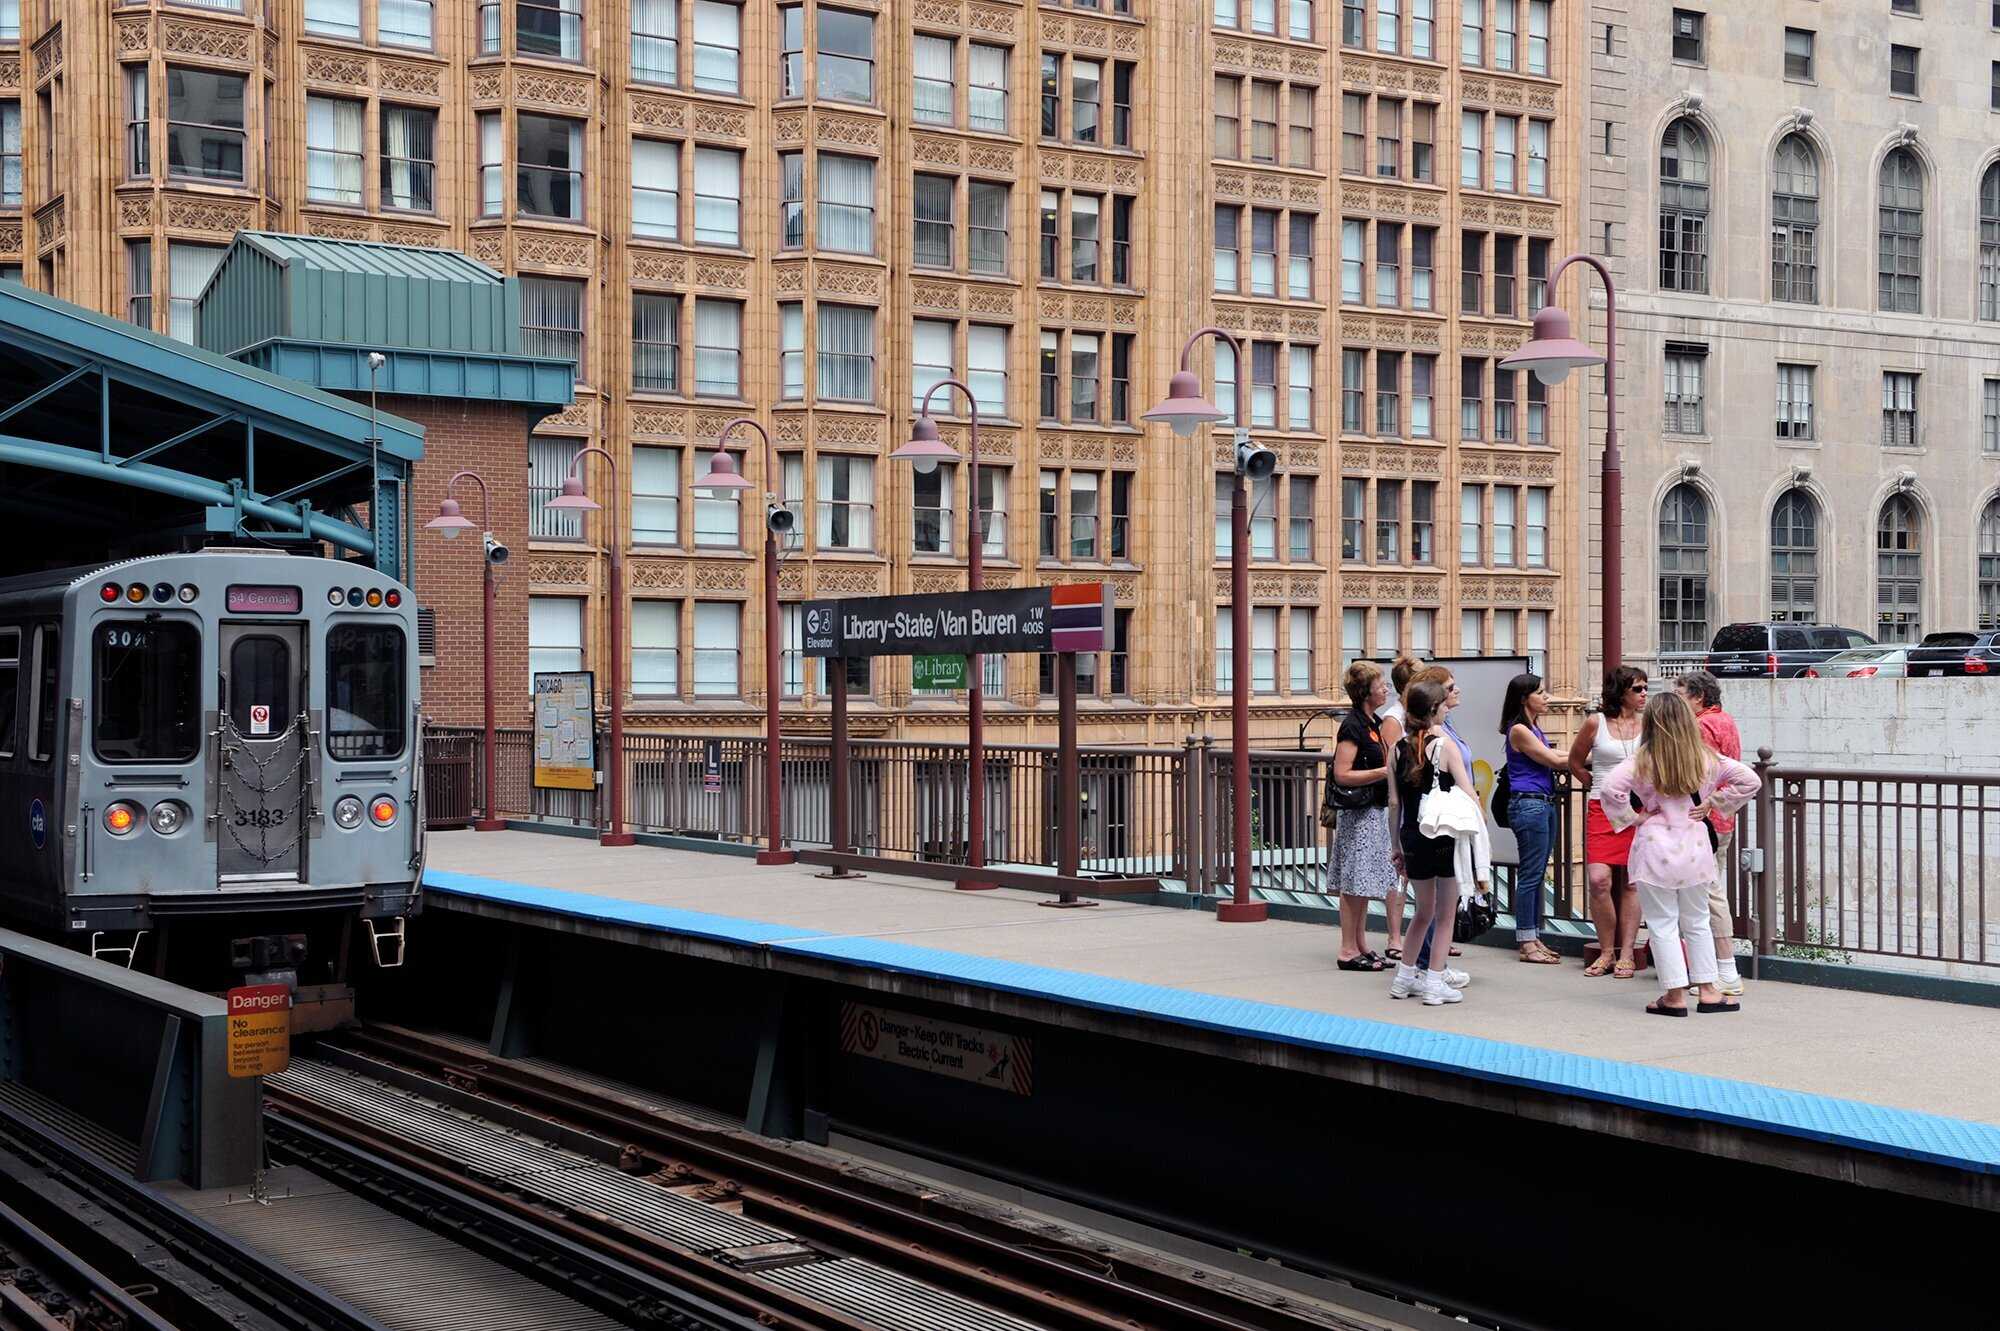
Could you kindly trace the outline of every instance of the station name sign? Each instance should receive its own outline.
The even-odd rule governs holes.
[[[1000,654],[1102,649],[1102,627],[1108,620],[1108,588],[1101,583],[1086,586],[1042,587],[953,594],[914,595],[810,601],[803,606],[803,647],[807,657],[848,658],[884,656]],[[1086,643],[1085,633],[1094,626],[1098,640]]]

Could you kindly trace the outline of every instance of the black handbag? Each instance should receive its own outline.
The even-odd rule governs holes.
[[[1503,764],[1496,781],[1490,807],[1490,817],[1495,826],[1504,829],[1510,828],[1510,815],[1509,804],[1512,793],[1509,767]]]
[[[1453,925],[1453,941],[1463,943],[1476,942],[1495,926],[1497,919],[1497,909],[1488,894],[1476,893],[1470,897],[1462,899]]]

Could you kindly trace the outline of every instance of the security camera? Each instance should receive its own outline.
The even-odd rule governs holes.
[[[369,352],[367,358],[367,365],[372,370],[380,370],[386,363],[386,356],[379,352]]]
[[[490,533],[486,533],[484,539],[485,557],[490,564],[499,565],[506,563],[510,557],[510,549]]]
[[[767,527],[774,535],[785,536],[793,532],[797,524],[796,514],[789,508],[774,504],[767,508]]]
[[[1254,445],[1245,440],[1237,443],[1235,470],[1247,480],[1254,481],[1268,477],[1276,471],[1279,459],[1277,454],[1272,450]]]

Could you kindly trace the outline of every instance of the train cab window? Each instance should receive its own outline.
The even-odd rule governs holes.
[[[382,624],[336,626],[329,635],[327,653],[327,742],[329,755],[338,760],[363,760],[395,757],[404,751],[408,721],[408,701],[406,696],[405,635],[399,627]]]
[[[56,732],[59,713],[60,631],[56,625],[43,625],[36,628],[34,664],[36,683],[30,720],[31,741],[30,759],[37,762],[50,761],[56,746]]]
[[[200,750],[199,680],[200,676],[200,634],[194,625],[180,622],[113,621],[99,625],[93,640],[93,748],[99,759],[109,762],[180,762],[193,758]]]
[[[0,757],[12,757],[16,751],[18,740],[18,725],[21,631],[17,628],[0,629]]]

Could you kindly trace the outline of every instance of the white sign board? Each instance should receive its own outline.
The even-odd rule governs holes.
[[[1025,1096],[1032,1094],[1032,1047],[1026,1038],[866,1004],[842,1002],[840,1048],[844,1052],[975,1083]]]
[[[1518,850],[1512,831],[1493,826],[1491,800],[1500,772],[1505,764],[1504,736],[1499,732],[1500,712],[1510,680],[1531,668],[1526,657],[1482,657],[1474,658],[1434,658],[1424,663],[1449,668],[1458,684],[1461,701],[1450,717],[1451,725],[1472,750],[1472,774],[1482,808],[1486,809],[1494,864],[1518,865]],[[1378,661],[1386,676],[1391,663]]]

